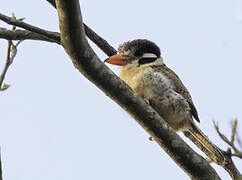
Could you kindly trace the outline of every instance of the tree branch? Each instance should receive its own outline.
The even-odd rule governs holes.
[[[2,84],[3,82],[8,69],[12,63],[17,53],[17,47],[21,42],[21,40],[16,43],[16,45],[13,44],[12,40],[8,40],[8,47],[6,61],[5,66],[4,66],[2,74],[0,76],[0,91],[3,91],[9,88],[11,86],[7,84],[4,84],[2,87]],[[14,14],[13,14],[11,19],[16,20],[16,18]],[[16,30],[16,26],[13,26],[12,29],[12,31],[15,31]]]
[[[89,39],[93,42],[105,53],[107,54],[105,55],[111,56],[117,53],[117,52],[111,45],[110,46],[108,42],[96,33],[89,27],[84,23],[83,22],[85,33]],[[55,0],[46,0],[55,8],[56,8]]]
[[[32,39],[33,37],[33,41],[36,37],[36,40],[42,40],[50,42],[55,42],[59,44],[60,40],[60,34],[56,32],[53,32],[39,28],[35,26],[25,23],[21,21],[15,20],[10,17],[7,16],[0,13],[0,20],[1,20],[11,25],[15,25],[16,27],[20,27],[27,30],[31,31],[33,33],[33,32],[38,33],[36,34],[32,34],[27,35],[28,31],[24,32],[27,34],[23,35],[19,33],[21,32],[17,30],[16,35],[11,35],[14,36],[25,36],[23,37],[29,36],[31,36],[27,38],[30,39],[28,38]],[[87,37],[97,45],[106,55],[110,56],[116,54],[117,52],[109,43],[96,33],[90,28],[86,25],[84,25],[85,30]],[[11,40],[11,36],[7,33],[10,33],[2,30],[2,32],[0,32],[2,34],[0,38],[8,39],[7,38],[9,37]],[[42,35],[44,35],[41,37],[37,36],[37,35],[38,34]],[[51,0],[46,0],[49,2],[54,2]],[[4,34],[2,33],[6,33],[6,35]]]
[[[11,64],[10,59],[11,47],[12,43],[10,39],[8,42],[8,44],[7,55],[5,64],[2,74],[0,76],[0,90],[2,90],[2,84],[3,82],[8,69]]]
[[[11,25],[13,25],[17,27],[20,27],[33,32],[44,35],[44,36],[51,37],[49,38],[54,39],[58,41],[60,40],[59,37],[56,32],[52,32],[50,31],[44,30],[35,26],[33,26],[31,25],[18,20],[11,18],[0,13],[0,19],[5,22]]]
[[[242,176],[237,168],[234,163],[231,157],[232,156],[230,147],[228,150],[223,152],[224,157],[225,156],[227,163],[226,162],[225,166],[223,166],[225,170],[229,173],[233,180],[242,180]]]
[[[231,154],[231,156],[235,156],[241,158],[242,160],[242,151],[239,151],[237,147],[235,145],[235,137],[237,134],[237,126],[238,122],[239,121],[235,120],[230,124],[232,124],[231,133],[231,140],[228,139],[224,134],[220,132],[218,125],[213,121],[215,129],[216,129],[216,131],[222,140],[230,146],[231,146],[231,147],[234,151],[235,152]],[[240,140],[239,141],[239,137],[237,140],[238,140],[238,144]]]
[[[231,150],[229,147],[227,151],[223,151],[223,155],[225,156],[227,163],[223,166],[225,170],[229,173],[232,178],[236,180],[241,180],[242,178],[242,176],[237,168],[234,163],[232,159],[232,156],[236,156],[237,157],[242,158],[242,152],[241,152],[236,148],[234,143],[236,134],[237,134],[237,120],[234,120],[232,123],[232,127],[231,140],[230,140],[223,134],[219,131],[219,127],[218,124],[215,123],[215,121],[213,121],[214,126],[216,130],[216,131],[222,140],[232,147],[232,149],[236,152],[232,154],[231,151]]]
[[[105,40],[100,36],[93,31],[92,31],[90,27],[89,27],[85,24],[84,23],[84,27],[86,35],[86,36],[100,48],[107,56],[111,56],[116,54],[117,52],[111,45],[110,46],[106,40]]]
[[[79,5],[77,1],[75,7],[69,2],[65,2],[65,0],[58,0],[57,2],[62,2],[66,5],[60,6],[59,14],[60,16],[60,10],[66,9],[62,11],[66,18],[63,22],[69,22],[69,24],[61,23],[62,19],[60,19],[60,25],[62,32],[62,43],[68,53],[71,57],[76,68],[114,100],[119,104],[138,121],[141,125],[173,159],[192,179],[201,178],[208,178],[219,179],[219,177],[209,164],[182,141],[164,121],[151,107],[144,103],[143,99],[134,94],[130,88],[108,69],[102,64],[90,47],[85,37],[85,33],[93,42],[109,56],[116,54],[116,50],[111,46],[105,40],[90,29],[87,25],[83,24],[79,16],[80,10],[76,9]],[[19,40],[26,39],[41,40],[49,42],[54,42],[60,44],[60,33],[48,31],[0,14],[0,19],[10,24],[26,29],[28,30],[13,30],[11,31],[4,28],[0,28],[0,38],[11,40]],[[238,177],[242,177],[234,165],[231,156],[239,156],[233,154],[228,157],[231,159],[231,163],[226,164],[225,168],[230,174],[232,176],[237,173]],[[3,80],[9,66],[7,60],[4,70],[0,78],[0,85],[2,85]],[[9,49],[8,56],[10,60],[11,45],[9,40]],[[55,2],[52,0],[46,0],[50,3],[55,7]],[[235,135],[232,134],[231,139],[235,140]],[[75,8],[75,12],[71,12],[71,8]],[[233,128],[234,133],[237,128]],[[176,146],[173,145],[175,141]],[[225,153],[229,154],[228,151]]]
[[[8,39],[8,44],[7,55],[5,65],[3,69],[3,71],[1,75],[0,76],[0,91],[3,91],[9,88],[10,85],[5,84],[2,86],[4,79],[8,69],[12,63],[14,58],[16,55],[17,51],[17,47],[20,43],[22,41],[19,41],[15,46],[10,39],[9,41]],[[16,28],[14,25],[12,28],[13,32]]]
[[[59,18],[59,22],[61,33],[61,41],[64,48],[71,58],[76,68],[86,77],[102,90],[106,94],[115,101],[133,117],[153,138],[170,156],[192,179],[220,179],[215,170],[209,165],[207,161],[190,148],[148,104],[146,104],[144,100],[136,94],[108,68],[103,64],[94,52],[89,45],[85,36],[84,28],[82,24],[82,19],[78,0],[73,1],[65,0],[56,0]]]
[[[60,44],[60,41],[53,39],[47,37],[37,33],[26,30],[9,30],[5,28],[0,28],[0,38],[8,40],[40,40],[55,43]],[[58,36],[60,36],[59,32],[58,34],[57,32]]]

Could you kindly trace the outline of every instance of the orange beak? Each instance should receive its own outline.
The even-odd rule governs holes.
[[[107,60],[103,61],[114,65],[123,66],[127,64],[128,64],[128,59],[124,56],[120,54],[116,54],[118,55],[114,55],[106,59]]]

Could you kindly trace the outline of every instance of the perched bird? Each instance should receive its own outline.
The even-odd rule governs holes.
[[[106,59],[105,62],[116,65],[122,66],[120,75],[121,79],[127,83],[134,91],[146,100],[164,119],[175,131],[179,131],[190,132],[205,148],[210,159],[219,164],[223,163],[224,159],[222,154],[218,148],[206,137],[196,125],[193,119],[200,121],[195,107],[190,94],[177,75],[163,63],[159,47],[154,43],[145,39],[138,39],[136,40],[126,42],[119,47],[117,54]]]

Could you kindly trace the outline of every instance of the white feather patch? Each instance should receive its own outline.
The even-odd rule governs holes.
[[[151,53],[144,53],[142,56],[142,58],[157,58],[157,56],[155,54]]]

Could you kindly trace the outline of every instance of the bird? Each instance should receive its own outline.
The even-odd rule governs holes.
[[[208,138],[199,128],[195,123],[194,120],[200,122],[197,110],[193,102],[191,95],[176,73],[166,66],[161,55],[160,48],[152,41],[145,39],[137,39],[130,41],[128,41],[119,46],[117,53],[104,61],[110,64],[121,66],[120,77],[131,89],[144,99],[175,131],[182,131],[185,133],[191,133],[195,138],[204,148],[199,147],[201,150],[206,149],[205,153],[208,155],[211,160],[218,164],[223,164],[225,160],[222,153]]]

